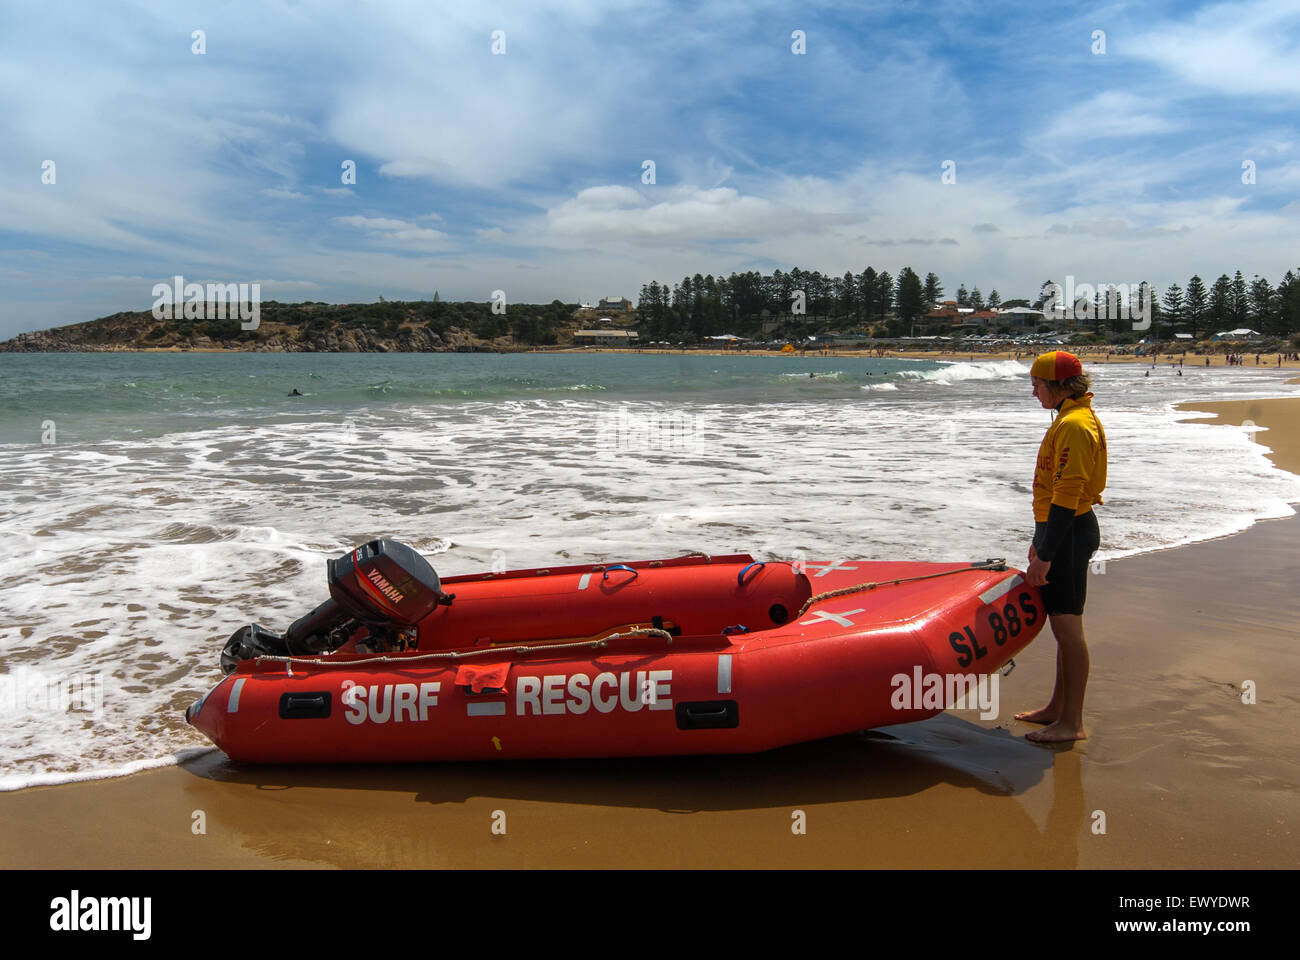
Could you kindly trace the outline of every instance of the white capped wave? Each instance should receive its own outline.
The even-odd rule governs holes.
[[[1028,374],[1028,365],[1014,360],[965,362],[943,362],[948,364],[936,370],[920,371],[901,371],[897,374],[901,379],[947,384],[973,380],[1002,380],[1019,378]]]

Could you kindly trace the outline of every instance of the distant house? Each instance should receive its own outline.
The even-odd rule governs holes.
[[[589,329],[574,331],[574,345],[626,346],[637,340],[638,336],[635,331],[619,330],[593,330]]]
[[[631,312],[634,308],[632,302],[622,296],[618,297],[606,298],[599,301],[598,309],[604,312]]]
[[[1238,328],[1233,330],[1220,332],[1215,334],[1212,339],[1216,340],[1256,340],[1261,338],[1262,334],[1257,331],[1246,328]]]
[[[922,316],[922,320],[928,322],[939,322],[952,323],[965,321],[970,315],[976,313],[973,307],[959,305],[955,300],[944,301]]]
[[[1026,307],[1016,307],[1000,311],[999,316],[1000,324],[1008,326],[1029,326],[1043,323],[1045,319],[1042,311]]]

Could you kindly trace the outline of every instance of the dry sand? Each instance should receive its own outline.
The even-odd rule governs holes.
[[[1001,684],[1001,719],[980,720],[968,712],[749,756],[330,768],[237,767],[215,752],[184,765],[113,780],[24,790],[0,796],[0,866],[15,867],[943,867],[1295,867],[1300,860],[1300,703],[1294,686],[1300,574],[1300,518],[1264,522],[1231,537],[1111,562],[1091,579],[1086,621],[1092,664],[1086,714],[1091,740],[1053,749],[1028,743],[1011,713],[1043,705],[1050,693],[1056,648],[1047,630]],[[1279,465],[1300,473],[1300,399],[1190,405],[1219,413],[1229,422],[1254,419]],[[790,830],[796,810],[806,814],[806,835]],[[505,836],[492,834],[494,810],[505,814]],[[196,810],[206,815],[206,834],[191,831]],[[1242,703],[1246,681],[1254,682],[1258,703]]]

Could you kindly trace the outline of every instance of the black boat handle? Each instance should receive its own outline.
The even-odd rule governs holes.
[[[727,706],[722,706],[710,709],[701,709],[689,705],[684,708],[687,716],[692,719],[720,718],[725,716],[728,711]]]

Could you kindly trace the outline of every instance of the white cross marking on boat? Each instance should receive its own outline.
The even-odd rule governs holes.
[[[578,586],[578,590],[583,590],[587,589],[591,577],[591,573],[584,573],[580,578]]]
[[[822,610],[817,610],[815,619],[804,621],[800,621],[801,625],[807,625],[833,621],[842,626],[849,626],[854,625],[853,621],[849,619],[850,615],[865,612],[865,608],[859,608],[852,610],[847,610],[840,613],[833,613]]]
[[[827,564],[822,564],[804,561],[804,568],[818,569],[817,577],[822,577],[831,572],[838,569],[849,570],[854,570],[859,569],[855,566],[846,566],[844,561],[837,560]]]

